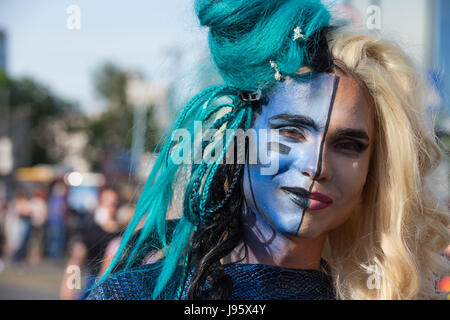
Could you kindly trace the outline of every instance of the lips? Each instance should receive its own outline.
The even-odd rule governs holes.
[[[312,192],[309,197],[312,200],[314,200],[329,204],[333,203],[333,200],[330,198],[320,193],[316,192]]]
[[[308,210],[315,211],[322,210],[332,205],[333,200],[327,196],[317,192],[310,193],[305,188],[300,188],[282,187],[281,189],[289,196],[292,201],[298,205],[303,208],[307,208]]]
[[[310,193],[306,190],[302,188],[298,188],[282,187],[281,190],[283,190],[295,204],[304,209],[308,207],[309,201],[309,197]]]

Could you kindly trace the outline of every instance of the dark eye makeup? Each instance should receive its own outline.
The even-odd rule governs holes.
[[[315,123],[310,119],[302,116],[284,115],[280,115],[269,119],[269,125],[271,129],[278,130],[280,136],[292,142],[305,142],[309,133],[312,133],[316,128]],[[333,135],[332,145],[336,150],[350,156],[356,156],[367,150],[369,146],[369,138],[367,132],[361,129],[347,128],[337,130]],[[362,140],[367,142],[360,141]]]
[[[282,136],[292,140],[299,141],[304,141],[306,138],[306,130],[302,128],[292,127],[282,127],[280,128],[275,128],[279,130],[280,137],[281,136]]]
[[[289,124],[282,121],[269,121],[269,125],[272,130],[278,130],[279,135],[293,142],[302,142],[306,140],[307,133],[311,130],[305,125],[300,123],[298,124]]]
[[[368,149],[369,145],[370,144],[363,143],[359,141],[353,140],[342,140],[334,143],[334,146],[337,150],[345,152],[349,152],[359,154],[363,152]]]
[[[340,129],[335,133],[333,135],[334,138],[332,144],[336,150],[342,152],[351,156],[358,155],[368,149],[369,145],[369,137],[366,131],[362,129],[346,128],[344,129]]]

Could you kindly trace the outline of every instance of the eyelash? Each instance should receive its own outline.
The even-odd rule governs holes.
[[[360,142],[354,141],[343,141],[345,142],[340,142],[335,144],[335,148],[339,149],[343,149],[345,151],[355,152],[359,154],[366,150],[368,147],[368,145]]]
[[[344,152],[349,153],[355,153],[359,154],[365,151],[370,145],[366,144],[353,140],[348,140],[346,141],[341,141],[334,144],[335,148]],[[297,141],[299,140],[303,141],[306,140],[306,131],[309,130],[305,128],[291,127],[275,127],[272,129],[278,129],[281,135],[291,140]],[[294,132],[301,137],[294,137],[283,134],[283,132],[287,133],[288,132]]]
[[[282,127],[280,128],[274,128],[279,130],[280,134],[284,136],[289,139],[296,140],[302,140],[302,141],[306,139],[306,135],[305,133],[306,129],[302,128],[292,127]],[[283,132],[293,132],[300,136],[300,138],[296,137],[288,136],[284,135]]]

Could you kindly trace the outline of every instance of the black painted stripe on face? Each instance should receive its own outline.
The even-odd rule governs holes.
[[[320,176],[322,168],[322,162],[324,145],[329,127],[332,112],[335,101],[337,90],[339,85],[340,79],[338,76],[334,76],[333,86],[333,90],[330,102],[329,110],[328,112],[326,125],[324,131],[323,139],[322,139],[320,147],[318,160],[316,173],[314,177],[310,187],[308,191],[311,193],[315,183],[316,179]],[[296,234],[298,234],[302,224],[306,209],[304,209],[303,212],[299,226]]]
[[[267,150],[269,151],[273,151],[278,152],[278,153],[283,155],[287,155],[290,153],[291,149],[289,146],[279,143],[275,142],[268,142],[267,145]]]

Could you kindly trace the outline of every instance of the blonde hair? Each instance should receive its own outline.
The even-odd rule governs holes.
[[[369,173],[359,208],[346,223],[329,234],[324,257],[329,261],[338,299],[430,299],[443,297],[436,289],[436,275],[449,275],[449,263],[442,254],[450,242],[450,236],[447,228],[450,223],[447,207],[439,204],[427,182],[427,177],[440,163],[442,155],[433,132],[426,126],[424,101],[421,93],[424,87],[410,60],[396,45],[372,36],[359,34],[335,34],[330,41],[330,48],[335,59],[343,64],[346,70],[362,82],[370,94],[373,101],[376,135]]]

